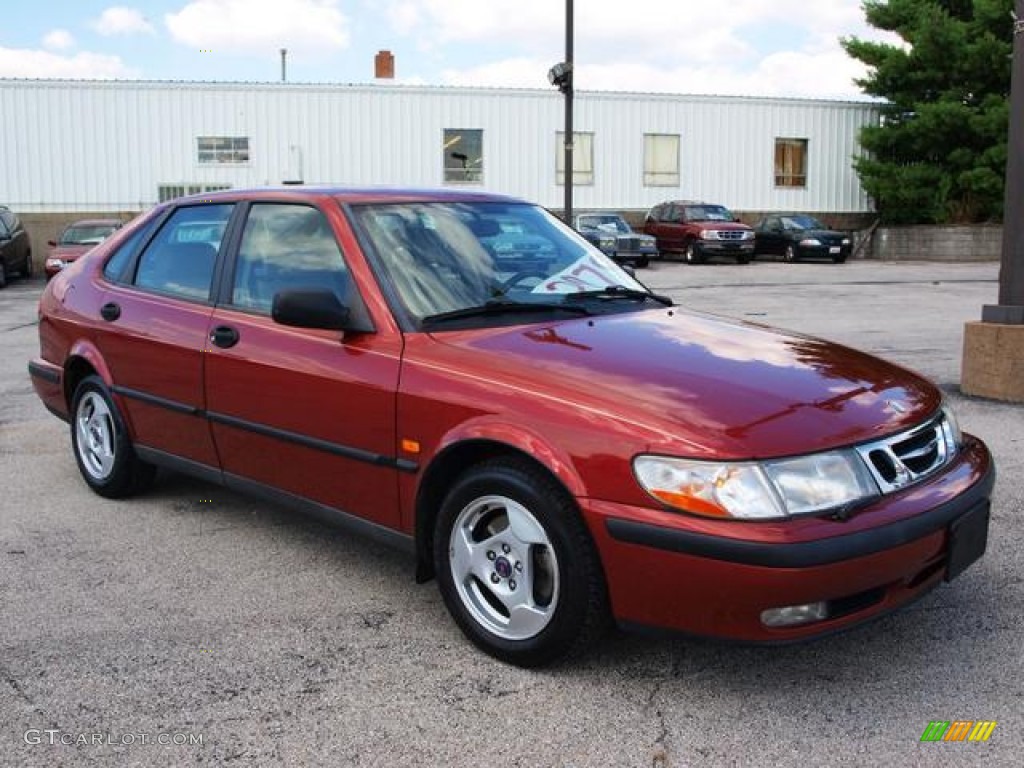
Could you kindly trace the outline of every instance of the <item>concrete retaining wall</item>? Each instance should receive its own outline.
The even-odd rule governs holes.
[[[998,225],[967,225],[963,226],[928,226],[880,227],[875,231],[872,242],[863,255],[867,258],[890,261],[913,260],[964,262],[999,260],[1001,256],[1002,242],[1002,227]]]

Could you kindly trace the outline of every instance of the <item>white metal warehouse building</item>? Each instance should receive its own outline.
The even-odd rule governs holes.
[[[448,186],[479,188],[525,198],[559,211],[562,204],[564,99],[558,91],[410,86],[391,84],[341,84],[0,80],[0,202],[22,213],[136,212],[183,193],[301,181],[425,187]],[[643,210],[666,199],[690,198],[716,202],[741,211],[795,210],[839,214],[868,212],[872,208],[852,167],[860,128],[879,120],[876,106],[862,102],[628,93],[577,92],[574,123],[574,206],[579,209]]]

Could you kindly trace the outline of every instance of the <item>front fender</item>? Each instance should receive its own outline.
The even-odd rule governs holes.
[[[440,457],[456,445],[473,441],[483,441],[506,445],[534,459],[550,471],[575,497],[587,497],[586,487],[571,458],[565,451],[547,441],[542,435],[528,427],[507,422],[498,417],[489,415],[479,417],[457,425],[442,437],[439,443],[436,457]]]

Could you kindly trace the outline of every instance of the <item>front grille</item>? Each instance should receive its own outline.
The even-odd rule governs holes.
[[[744,239],[744,230],[718,230],[716,232],[718,240],[727,240],[736,241]]]
[[[953,457],[955,450],[951,427],[947,424],[944,416],[941,415],[922,425],[890,437],[861,446],[857,448],[883,493],[889,493],[924,479],[937,471]]]
[[[618,237],[617,248],[622,251],[630,251],[630,252],[639,250],[640,244],[639,238],[626,236],[624,237]]]

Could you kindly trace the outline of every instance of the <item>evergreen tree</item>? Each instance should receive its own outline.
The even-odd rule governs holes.
[[[1013,24],[1013,0],[866,0],[863,5],[868,22],[875,28],[898,34],[904,45],[883,44],[850,37],[840,41],[849,55],[869,66],[869,74],[857,83],[866,94],[883,99],[881,125],[864,127],[859,138],[868,155],[855,159],[855,167],[866,191],[873,197],[883,221],[894,224],[983,222],[1001,219],[1006,158]]]

